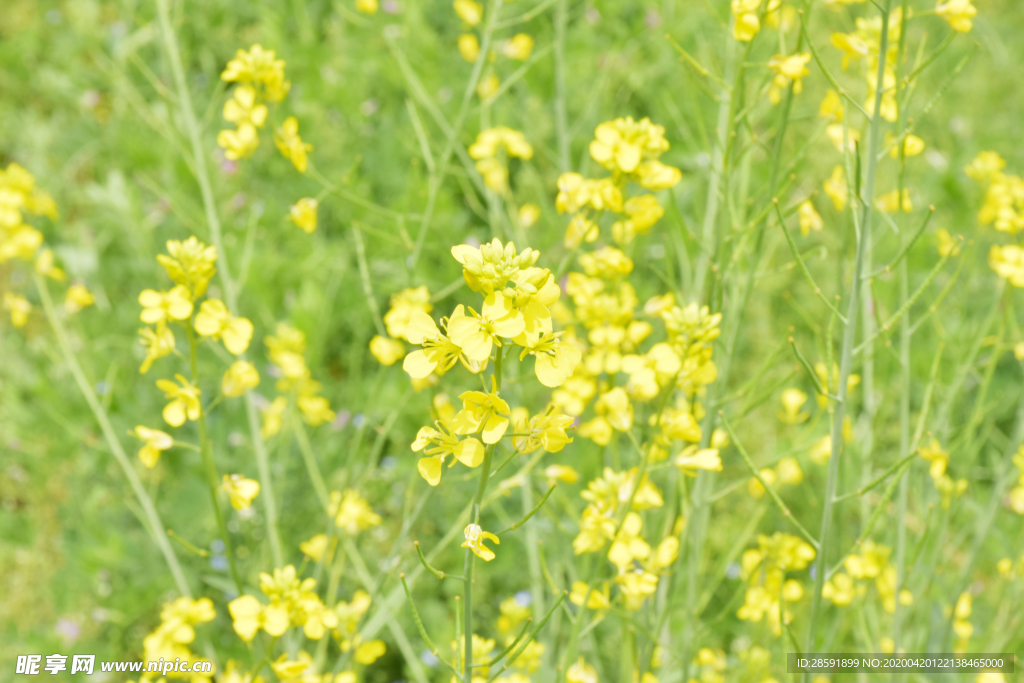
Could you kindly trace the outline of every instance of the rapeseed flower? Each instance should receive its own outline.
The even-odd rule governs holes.
[[[357,491],[353,489],[346,489],[343,495],[336,491],[331,493],[331,510],[337,509],[335,520],[336,526],[349,535],[355,535],[362,531],[378,525],[382,522],[382,518],[374,512],[366,499]]]
[[[8,292],[4,292],[4,307],[9,311],[12,325],[17,328],[23,327],[27,324],[29,315],[32,309],[31,305],[25,297]]]
[[[149,324],[157,324],[169,321],[188,319],[192,314],[193,306],[188,288],[179,284],[167,292],[161,292],[150,289],[143,290],[140,294],[138,300],[143,309],[140,317],[143,322]]]
[[[175,378],[178,383],[166,379],[156,380],[157,387],[165,392],[165,397],[172,400],[163,408],[163,417],[168,424],[175,427],[180,427],[187,420],[194,421],[199,418],[201,411],[200,396],[201,392],[199,388],[192,384],[181,375],[176,373]]]
[[[280,152],[285,158],[289,159],[300,173],[305,173],[308,166],[308,152],[313,151],[313,145],[303,142],[298,132],[299,126],[296,117],[288,117],[274,134],[274,141]]]
[[[238,397],[259,385],[260,379],[259,374],[254,365],[248,361],[238,360],[230,366],[223,376],[221,386],[222,394],[227,397]]]
[[[222,340],[228,351],[235,355],[240,355],[248,348],[253,332],[253,325],[248,319],[233,316],[222,301],[218,299],[208,299],[202,303],[194,323],[195,329],[200,335]]]
[[[153,468],[157,463],[163,451],[170,449],[173,445],[173,438],[169,435],[159,430],[150,429],[141,425],[137,425],[133,433],[134,435],[145,442],[143,446],[138,453],[140,461],[148,468]]]
[[[317,229],[317,213],[318,203],[316,199],[312,198],[303,198],[290,207],[288,218],[297,226],[309,235]]]
[[[232,507],[236,510],[245,510],[250,508],[252,501],[258,496],[260,489],[260,484],[256,481],[244,477],[243,475],[237,474],[227,475],[223,475],[222,488],[228,494]]]
[[[500,545],[500,540],[495,534],[485,531],[477,524],[470,523],[464,530],[465,540],[461,547],[470,549],[475,555],[486,561],[495,559],[495,553],[485,545],[484,541],[489,540]]]
[[[429,457],[421,458],[418,462],[418,471],[431,486],[437,486],[440,480],[442,466],[447,456],[454,456],[448,467],[453,466],[456,460],[471,468],[477,467],[483,462],[484,448],[480,441],[473,437],[461,439],[448,427],[439,421],[434,424],[439,428],[422,427],[411,447],[414,452],[423,451]]]

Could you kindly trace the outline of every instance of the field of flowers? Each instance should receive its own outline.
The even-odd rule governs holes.
[[[12,680],[19,655],[95,654],[98,660],[213,661],[213,673],[60,673],[59,680],[153,683],[530,683],[775,683],[802,678],[786,671],[788,652],[1024,653],[1024,314],[1024,155],[1021,134],[1024,4],[1005,0],[5,0],[0,16],[0,680]],[[1011,675],[984,671],[944,679],[1004,683]],[[802,675],[804,683],[867,679],[863,674]]]

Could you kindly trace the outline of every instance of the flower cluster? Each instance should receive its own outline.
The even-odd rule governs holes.
[[[535,44],[533,37],[526,33],[519,33],[508,39],[498,42],[496,51],[492,50],[487,56],[486,69],[478,82],[477,93],[482,100],[486,100],[494,95],[499,88],[501,82],[495,71],[494,63],[498,55],[513,61],[525,61],[529,59]],[[466,62],[475,63],[480,59],[481,47],[479,37],[472,31],[479,26],[484,17],[484,9],[482,4],[476,0],[454,0],[453,8],[462,22],[464,31],[457,38],[457,47],[460,55]]]
[[[430,313],[433,309],[430,292],[425,285],[415,288],[408,288],[391,295],[389,309],[382,319],[388,335],[377,335],[372,338],[369,347],[372,354],[383,366],[390,366],[404,358],[407,351],[403,341],[408,341],[406,333],[414,312]],[[418,388],[426,387],[426,380],[412,380]]]
[[[1024,287],[1024,249],[1017,238],[1024,228],[1024,179],[1017,175],[1003,173],[1007,163],[997,152],[983,150],[965,169],[966,174],[985,188],[984,202],[978,214],[978,220],[983,226],[991,225],[998,231],[1005,232],[1019,242],[1006,245],[992,245],[989,254],[989,265],[999,275],[1016,287]]]
[[[860,546],[861,552],[848,555],[843,562],[844,571],[836,571],[823,585],[822,596],[837,606],[842,607],[850,605],[856,597],[864,595],[868,589],[865,582],[873,580],[880,601],[885,611],[890,614],[895,612],[897,601],[902,605],[907,606],[913,603],[913,595],[907,590],[902,588],[897,596],[897,568],[889,562],[891,548],[867,540]]]
[[[682,179],[679,169],[662,163],[657,159],[670,148],[662,127],[645,118],[639,121],[626,117],[603,123],[598,126],[589,148],[592,159],[613,174],[603,179],[588,179],[577,173],[565,173],[558,180],[557,211],[572,214],[565,238],[567,248],[577,248],[583,241],[594,242],[600,233],[599,219],[606,212],[622,215],[611,226],[612,237],[619,245],[628,245],[638,235],[646,234],[665,213],[656,197],[647,193],[628,198],[627,191],[631,182],[646,190],[657,191],[672,188]]]
[[[732,0],[730,5],[733,18],[733,36],[737,41],[750,42],[761,30],[761,16],[763,0]],[[786,30],[795,23],[797,13],[795,8],[789,5],[783,5],[782,0],[768,0],[762,15],[766,24],[772,28]]]
[[[938,440],[933,438],[927,446],[917,448],[917,454],[929,463],[929,473],[935,487],[942,497],[942,509],[948,509],[953,498],[958,498],[966,491],[968,484],[967,480],[962,478],[954,481],[947,472],[950,456],[941,446]]]
[[[610,542],[607,558],[617,569],[616,582],[622,594],[626,610],[639,610],[646,599],[656,591],[660,575],[676,561],[679,549],[679,536],[683,528],[683,518],[679,517],[670,535],[663,538],[654,549],[642,536],[643,520],[639,512],[664,506],[664,499],[660,490],[646,475],[638,482],[638,467],[620,473],[606,467],[601,477],[591,481],[581,495],[588,503],[580,518],[580,531],[573,543],[574,553],[579,554],[602,551]],[[607,585],[597,591],[581,581],[573,586],[572,602],[594,609],[606,608],[610,605]]]
[[[302,627],[306,637],[317,641],[330,629],[336,628],[340,624],[338,614],[324,605],[314,590],[317,582],[312,578],[300,579],[294,566],[288,565],[283,568],[274,569],[273,575],[260,573],[260,589],[269,601],[266,605],[251,595],[242,595],[228,604],[235,632],[246,642],[251,642],[260,629],[273,637],[280,637],[291,627]]]
[[[228,159],[235,160],[249,157],[260,145],[258,130],[263,128],[270,112],[265,102],[277,103],[283,100],[290,88],[290,83],[285,78],[284,70],[285,62],[276,58],[276,51],[263,49],[260,44],[255,44],[247,51],[239,49],[220,76],[223,81],[237,84],[223,110],[223,117],[227,121],[236,125],[235,129],[224,129],[218,134],[217,142]],[[303,168],[305,151],[303,147]]]
[[[766,616],[769,627],[776,636],[781,635],[783,622],[789,623],[792,615],[786,605],[780,605],[780,600],[787,604],[799,601],[803,596],[804,590],[800,581],[786,577],[787,573],[805,569],[816,556],[814,548],[796,536],[776,531],[772,536],[758,535],[758,548],[745,550],[741,562],[741,575],[748,585],[743,606],[738,610],[737,615],[740,619],[759,623]]]
[[[321,383],[312,379],[310,371],[305,361],[306,337],[302,331],[286,323],[278,323],[275,334],[264,338],[270,360],[281,373],[275,388],[282,393],[262,409],[262,421],[261,434],[264,439],[279,433],[283,425],[284,415],[291,399],[296,405],[306,423],[315,427],[334,420],[336,416],[327,399],[319,394],[322,388]]]
[[[41,232],[24,222],[26,215],[45,216],[55,221],[58,217],[57,206],[52,197],[36,185],[35,177],[21,165],[12,162],[4,169],[0,169],[0,265],[12,260],[35,261],[35,272],[41,275],[62,283],[66,278],[64,271],[55,264],[55,255],[51,249],[42,248],[44,238]],[[26,297],[11,291],[3,291],[3,308],[8,311],[12,325],[18,329],[27,325],[32,311],[32,305]],[[76,282],[65,291],[64,312],[71,315],[96,302],[94,297],[84,285]]]
[[[483,178],[487,187],[499,193],[504,193],[508,188],[508,158],[532,159],[533,151],[522,133],[503,126],[499,126],[481,131],[473,145],[469,146],[468,153],[476,162],[476,168]]]
[[[422,301],[396,310],[395,301],[389,314],[394,326],[389,332],[423,348],[407,354],[402,368],[415,380],[423,381],[432,375],[443,375],[459,362],[472,373],[481,373],[494,353],[496,372],[510,345],[521,347],[520,360],[534,355],[534,373],[543,386],[561,387],[579,363],[582,356],[576,347],[560,339],[562,333],[553,331],[551,306],[557,302],[561,292],[549,270],[534,266],[540,254],[530,248],[518,253],[513,243],[504,245],[498,239],[478,247],[463,245],[452,248],[453,257],[463,266],[463,275],[470,288],[484,297],[479,311],[460,304],[438,327]],[[496,377],[492,379],[491,391],[468,391],[459,395],[463,407],[457,413],[449,403],[435,401],[435,426],[421,428],[411,448],[428,456],[419,460],[419,471],[432,486],[439,483],[443,463],[450,458],[449,467],[458,461],[471,468],[482,464],[485,445],[495,445],[506,433],[512,418],[511,408],[501,396]],[[565,430],[571,423],[550,410],[523,423],[531,437],[519,442],[521,448],[533,450],[546,443],[558,451],[568,440]]]
[[[874,111],[876,93],[879,87],[878,80],[879,59],[884,61],[880,115],[887,121],[894,122],[897,117],[896,82],[896,59],[900,37],[902,17],[902,8],[897,8],[889,14],[888,23],[887,50],[884,56],[880,55],[882,32],[882,17],[856,18],[856,31],[849,33],[834,32],[831,37],[831,44],[843,53],[842,64],[844,71],[852,61],[864,63],[863,73],[867,86],[867,94],[864,107],[868,112]]]
[[[144,661],[175,661],[179,659],[184,663],[190,663],[207,658],[196,656],[188,647],[195,639],[195,626],[211,621],[217,616],[212,602],[209,598],[194,599],[187,597],[182,597],[163,605],[160,616],[160,625],[143,639]],[[165,675],[171,678],[189,679],[193,683],[208,683],[212,680],[213,672],[203,674],[172,672],[165,674],[146,674],[140,679],[140,683]]]

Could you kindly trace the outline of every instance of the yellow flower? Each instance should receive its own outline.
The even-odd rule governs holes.
[[[981,151],[964,170],[969,177],[980,182],[990,182],[999,175],[1006,166],[1006,162],[997,152],[991,151]]]
[[[961,247],[962,237],[958,236],[953,238],[946,229],[939,229],[936,233],[938,240],[938,252],[941,257],[954,257],[959,255]]]
[[[275,50],[265,50],[258,44],[254,44],[248,52],[239,48],[234,59],[229,62],[221,77],[223,81],[262,86],[261,95],[270,102],[277,102],[284,98],[291,86],[284,78],[285,61],[276,59]]]
[[[140,368],[140,374],[146,374],[155,360],[167,356],[175,350],[175,338],[166,323],[162,322],[157,324],[156,329],[146,328],[139,330],[140,342],[146,349],[146,356]]]
[[[816,210],[810,200],[806,200],[800,204],[798,210],[800,230],[802,235],[806,237],[812,230],[817,231],[821,231],[824,226],[823,220]]]
[[[405,356],[405,348],[401,341],[380,335],[375,335],[370,342],[369,348],[373,356],[384,366],[391,366]]]
[[[475,34],[469,33],[463,33],[458,38],[457,45],[459,53],[464,60],[470,63],[475,63],[479,56],[480,49],[479,42]]]
[[[836,210],[842,212],[846,207],[849,200],[849,191],[845,177],[845,173],[842,166],[838,165],[834,167],[831,177],[823,183],[824,190],[827,196],[832,200]]]
[[[524,61],[529,58],[534,46],[534,41],[532,37],[525,33],[519,33],[503,43],[502,52],[505,57],[515,60]]]
[[[600,396],[595,404],[595,411],[600,415],[605,417],[614,429],[624,432],[629,431],[633,423],[633,408],[626,393],[622,387],[616,387]]]
[[[156,384],[158,388],[165,392],[165,398],[172,399],[163,410],[163,417],[168,424],[175,427],[181,426],[187,419],[193,421],[199,418],[201,410],[200,397],[201,393],[200,389],[189,382],[181,374],[176,374],[175,378],[179,384],[165,379],[157,380]]]
[[[381,640],[373,640],[362,643],[358,646],[354,654],[354,659],[360,664],[367,665],[371,664],[385,654],[386,650],[385,643]]]
[[[904,156],[908,158],[919,155],[924,151],[925,145],[924,141],[918,136],[911,134],[907,134],[903,139]],[[884,145],[889,151],[889,156],[895,159],[899,158],[899,143],[896,137],[891,134],[891,132],[887,132],[885,138]]]
[[[788,388],[782,392],[781,400],[784,412],[779,414],[779,419],[786,424],[793,425],[798,424],[807,420],[810,415],[806,412],[801,412],[802,407],[806,402],[808,398],[807,394],[795,388]]]
[[[551,465],[545,468],[544,473],[547,478],[549,485],[553,485],[557,481],[563,481],[570,484],[578,483],[579,477],[579,473],[570,466],[562,465]]]
[[[630,244],[636,236],[648,234],[651,228],[664,214],[664,210],[655,196],[651,195],[643,195],[627,200],[622,208],[627,216],[625,220],[616,221],[612,226],[612,236],[616,243],[624,246]]]
[[[809,51],[805,53],[798,53],[788,56],[777,54],[769,61],[768,66],[776,74],[769,92],[769,98],[772,104],[777,104],[781,99],[782,89],[789,87],[792,82],[793,94],[800,94],[802,90],[802,78],[811,73],[806,67],[812,57]]]
[[[204,294],[210,280],[216,272],[215,264],[217,259],[216,247],[203,244],[193,236],[184,241],[169,240],[166,244],[168,255],[160,254],[155,258],[165,269],[168,275],[175,284],[185,286],[191,294],[190,299],[194,300]]]
[[[356,10],[362,13],[373,15],[377,13],[378,9],[378,0],[356,0]]]
[[[465,540],[461,547],[468,548],[476,555],[486,561],[495,559],[495,553],[483,543],[487,539],[497,544],[501,544],[499,538],[495,535],[482,529],[478,524],[469,524],[464,531]]]
[[[555,412],[551,414],[544,415],[540,414],[534,416],[527,422],[516,422],[515,432],[526,435],[513,437],[513,443],[516,450],[524,454],[530,453],[542,447],[546,452],[553,453],[561,451],[565,445],[573,441],[566,431],[573,428],[574,418]],[[578,475],[572,468],[554,465],[549,467],[544,471],[550,482],[555,478],[572,483],[578,480]],[[555,477],[552,472],[559,473]]]
[[[686,448],[675,458],[674,462],[684,473],[693,476],[697,475],[695,470],[716,471],[722,471],[722,465],[718,449],[709,448],[700,450],[697,445],[691,445]]]
[[[448,330],[452,342],[460,348],[469,360],[483,362],[489,358],[495,344],[502,346],[501,338],[512,339],[524,332],[526,324],[523,314],[515,308],[515,300],[501,292],[497,291],[487,295],[479,314],[469,307],[467,316],[460,305],[449,319]]]
[[[314,199],[307,197],[294,203],[288,213],[288,220],[303,229],[307,235],[312,234],[316,227],[316,210],[318,202]]]
[[[461,440],[446,426],[439,421],[435,425],[439,428],[422,427],[411,447],[414,452],[424,451],[427,457],[418,460],[418,471],[431,486],[437,486],[441,476],[441,468],[446,457],[450,455],[454,456],[448,467],[453,466],[456,459],[471,468],[477,467],[483,462],[484,448],[480,441],[472,437]]]
[[[173,438],[164,432],[157,430],[150,429],[141,425],[137,425],[134,431],[134,435],[145,442],[144,446],[139,450],[138,455],[140,459],[147,468],[153,468],[157,463],[162,452],[169,449],[173,446]]]
[[[64,308],[68,314],[73,314],[95,303],[95,298],[83,284],[74,284],[67,290],[64,302]]]
[[[279,129],[274,134],[275,143],[283,156],[291,160],[296,169],[301,173],[305,173],[308,165],[307,153],[313,150],[313,145],[303,142],[298,132],[298,120],[294,117],[288,117]]]
[[[582,353],[576,346],[562,341],[558,338],[562,333],[547,332],[535,338],[527,338],[523,351],[520,355],[520,361],[528,355],[535,355],[535,373],[539,381],[546,387],[555,388],[562,386],[572,374],[582,359]]]
[[[35,262],[35,271],[41,275],[52,278],[57,281],[63,281],[66,276],[63,270],[54,264],[54,254],[51,249],[45,248],[40,251]]]
[[[455,11],[462,20],[470,27],[476,26],[482,20],[483,10],[483,5],[473,0],[454,0],[453,5]]]
[[[382,520],[380,516],[376,514],[363,496],[357,490],[347,488],[343,495],[336,491],[331,494],[332,503],[331,510],[338,509],[335,518],[335,525],[350,535],[355,535],[362,531],[380,524]]]
[[[762,0],[731,0],[731,10],[734,18],[733,35],[736,40],[743,42],[750,42],[760,30],[760,22],[757,13]]]
[[[531,203],[526,203],[521,206],[518,211],[518,217],[521,225],[525,228],[529,228],[536,224],[541,216],[541,210],[538,205]]]
[[[254,365],[248,361],[238,360],[229,367],[222,378],[221,391],[225,397],[237,397],[242,395],[247,391],[259,385],[260,377]]]
[[[582,581],[576,581],[572,584],[570,596],[570,601],[579,606],[583,606],[585,602],[587,609],[599,610],[610,608],[609,592],[607,584],[604,585],[602,591],[592,588]]]
[[[246,478],[242,475],[238,474],[226,475],[223,476],[222,486],[223,490],[227,492],[232,506],[236,510],[242,510],[249,509],[253,500],[256,498],[260,490],[260,484],[256,481]]]
[[[758,472],[760,479],[756,477],[751,477],[747,483],[747,489],[750,496],[755,499],[760,499],[766,494],[766,488],[761,482],[762,480],[770,486],[774,485],[777,478],[774,470],[767,468],[763,468]]]
[[[831,42],[833,46],[843,52],[842,69],[845,70],[848,66],[851,60],[858,60],[868,56],[870,52],[870,48],[867,42],[862,37],[855,33],[846,34],[840,33],[833,33],[831,37]]]
[[[284,412],[287,407],[287,399],[282,396],[278,396],[275,400],[261,410],[262,423],[260,432],[261,438],[266,439],[280,432]]]
[[[930,463],[929,473],[932,478],[937,480],[944,475],[950,458],[949,453],[944,450],[938,440],[933,438],[927,446],[922,446],[917,449],[917,453],[926,461]]]
[[[624,519],[618,532],[610,547],[607,558],[617,567],[620,574],[630,566],[634,559],[643,560],[650,556],[651,548],[640,534],[642,527],[642,518],[635,512],[629,512]]]
[[[857,594],[857,590],[853,580],[849,575],[838,571],[832,578],[824,583],[821,596],[830,601],[837,606],[841,607],[850,605],[853,601]]]
[[[405,330],[405,336],[411,344],[422,345],[422,349],[409,352],[403,363],[403,368],[414,380],[425,378],[433,372],[442,374],[452,368],[457,361],[461,361],[472,372],[479,372],[483,366],[473,366],[464,355],[461,348],[447,336],[441,333],[431,317],[422,311],[414,311]],[[448,332],[452,324],[448,319],[442,319],[442,325]],[[453,313],[453,317],[462,315],[463,308],[460,304]]]
[[[160,292],[149,289],[143,290],[140,294],[138,300],[143,309],[140,316],[143,323],[155,324],[173,320],[184,320],[191,316],[193,309],[189,291],[186,287],[179,285],[166,292]]]
[[[655,159],[668,149],[669,145],[664,136],[664,128],[651,122],[648,117],[636,122],[630,116],[599,124],[595,131],[595,140],[590,143],[589,150],[593,159],[610,171],[617,171],[630,174],[636,172],[644,159]]]
[[[289,627],[289,619],[287,607],[280,603],[273,603],[269,605],[263,605],[254,597],[250,595],[243,595],[228,604],[229,612],[232,618],[234,631],[246,642],[251,642],[258,630],[262,628],[270,635],[276,637],[283,635]]]
[[[934,13],[946,20],[954,31],[962,33],[970,32],[973,25],[972,20],[977,14],[976,8],[971,4],[972,0],[948,0],[944,2],[939,0]]]
[[[641,609],[645,600],[657,591],[658,576],[641,569],[620,574],[615,578],[625,598],[625,609],[635,611]]]
[[[249,346],[249,342],[252,338],[252,323],[245,318],[237,318],[230,314],[223,301],[219,299],[207,299],[200,307],[195,322],[196,332],[205,337],[212,337],[216,339],[223,339],[226,349],[236,355],[242,354]]]
[[[224,156],[230,160],[244,159],[250,157],[259,146],[259,138],[255,127],[246,123],[240,125],[235,129],[224,129],[219,132],[217,138],[217,145],[224,149]]]
[[[329,401],[324,397],[315,395],[315,393],[303,392],[298,395],[296,402],[305,422],[311,426],[315,427],[325,423],[333,421],[337,415],[330,407]],[[306,385],[312,384],[314,386],[319,387],[319,383],[314,382],[310,382]]]
[[[413,314],[418,311],[428,314],[434,309],[430,301],[430,293],[426,285],[421,287],[405,289],[392,295],[390,299],[390,308],[383,318],[388,334],[397,339],[407,339],[406,330]]]
[[[32,307],[28,300],[22,296],[14,294],[10,292],[4,292],[4,308],[9,309],[12,325],[17,328],[24,327],[27,323]]]
[[[500,80],[495,74],[489,74],[482,78],[481,78],[476,88],[477,95],[483,100],[486,100],[496,93],[500,85]]]
[[[268,110],[265,105],[257,103],[257,97],[255,89],[250,86],[239,86],[234,90],[233,97],[226,102],[223,111],[224,119],[239,126],[246,125],[262,128],[266,122]]]
[[[300,550],[311,559],[316,562],[320,562],[328,548],[328,540],[326,535],[322,533],[314,536],[307,541],[300,543]]]
[[[463,401],[463,409],[456,414],[452,421],[452,425],[457,435],[481,434],[483,442],[488,445],[497,443],[504,435],[508,427],[510,410],[508,404],[498,396],[494,379],[492,376],[492,391],[488,393],[477,391],[466,391],[458,397]]]
[[[780,484],[785,485],[797,485],[803,481],[803,473],[798,461],[792,457],[787,457],[781,459],[777,465],[776,470]]]
[[[1024,287],[1024,249],[1011,244],[1001,247],[993,244],[989,253],[989,265],[998,275],[1006,279],[1015,287]]]
[[[567,683],[598,683],[598,678],[596,669],[592,666],[586,663],[582,655],[576,663],[572,664],[566,673],[566,679]]]

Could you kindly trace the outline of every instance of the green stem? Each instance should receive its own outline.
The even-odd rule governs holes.
[[[220,221],[209,175],[207,157],[202,141],[201,129],[195,115],[179,49],[169,14],[168,0],[157,0],[160,29],[175,83],[179,106],[189,139],[193,158],[191,162],[201,194],[211,239],[216,247],[219,259],[218,274],[222,284],[229,309],[234,312],[238,310],[236,286],[232,278],[224,249]],[[284,564],[277,524],[277,512],[267,452],[260,431],[259,415],[251,393],[245,395],[247,417],[258,468],[269,541],[276,567]]]
[[[805,652],[814,652],[817,620],[821,605],[827,558],[832,530],[832,511],[839,475],[839,467],[843,444],[842,434],[849,380],[856,337],[857,317],[866,244],[871,240],[872,209],[878,161],[877,152],[879,144],[884,73],[888,43],[889,12],[892,0],[886,0],[883,10],[879,53],[882,57],[878,60],[877,83],[868,143],[866,179],[863,194],[860,198],[862,214],[857,242],[855,262],[841,352],[839,384],[837,394],[840,400],[835,402],[831,435],[832,448],[828,471],[819,540],[820,546],[815,563],[814,590],[809,618]],[[804,673],[804,683],[809,681],[809,673]]]
[[[293,406],[292,411],[292,425],[308,474],[318,497],[326,512],[330,515],[330,500],[328,491],[314,453],[307,433],[297,411]]]
[[[96,395],[93,385],[86,377],[76,354],[71,348],[63,323],[58,317],[44,277],[34,272],[34,280],[49,323],[53,331],[65,361],[100,427],[110,449],[126,477],[147,519],[154,541],[164,557],[180,594],[186,597],[192,596],[189,585],[167,536],[166,529],[152,501],[115,433],[108,414]]]
[[[231,575],[239,594],[243,593],[242,583],[237,570],[234,551],[221,506],[219,494],[219,477],[212,451],[212,445],[207,432],[205,413],[201,409],[198,420],[198,426],[204,470],[219,531],[225,545],[225,553],[228,559]],[[199,382],[198,374],[197,343],[191,320],[186,320],[185,325],[189,341],[191,376],[192,383],[197,386]]]

